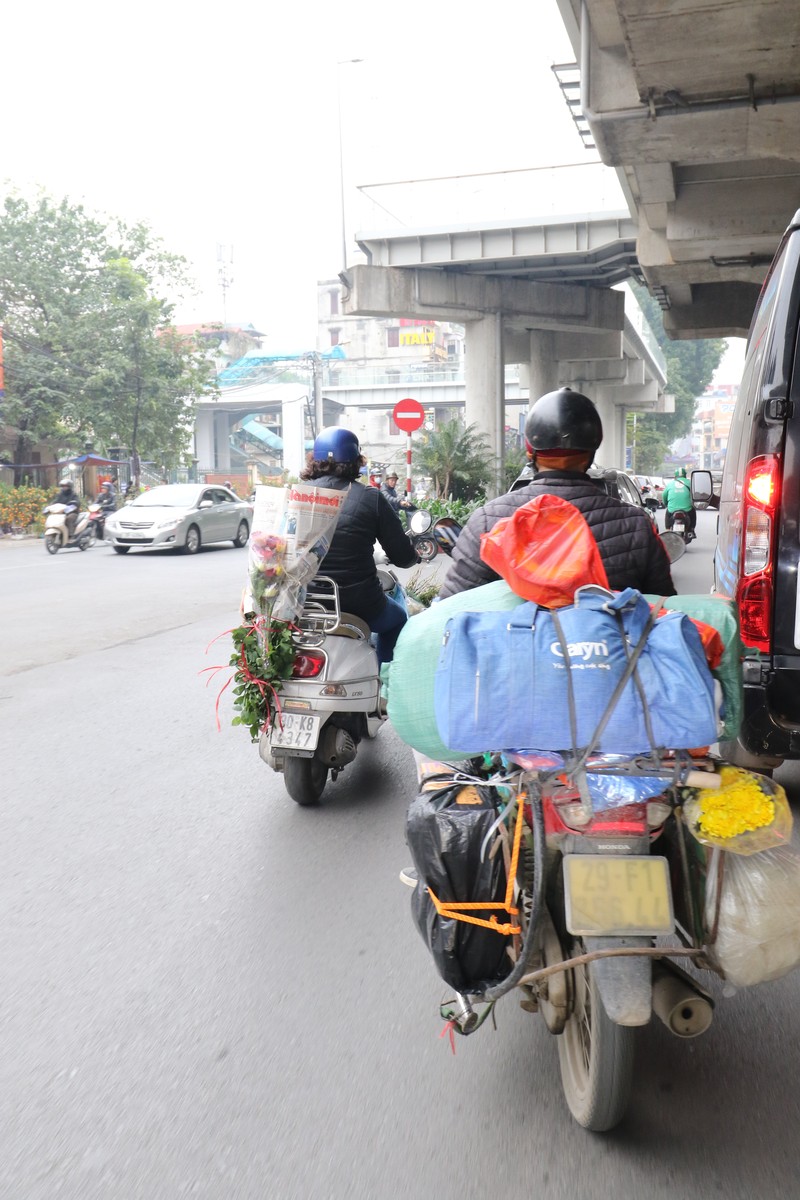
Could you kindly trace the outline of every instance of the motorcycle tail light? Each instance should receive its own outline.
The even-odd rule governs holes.
[[[328,684],[320,690],[320,695],[330,697],[347,697],[347,689],[341,684]]]
[[[304,679],[318,677],[325,665],[326,659],[325,655],[312,651],[305,651],[296,655],[292,672],[292,678],[300,678]]]
[[[581,800],[576,792],[570,795],[558,796],[553,797],[553,812],[564,828],[589,837],[628,836],[639,836],[648,832],[649,825],[648,805],[643,803],[632,804],[602,811],[592,811]]]

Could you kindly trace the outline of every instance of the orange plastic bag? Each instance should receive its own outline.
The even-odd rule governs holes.
[[[548,608],[557,608],[572,605],[576,588],[590,584],[608,587],[608,580],[596,541],[585,519],[575,506],[557,496],[542,495],[518,508],[511,517],[500,520],[490,532],[481,536],[481,558],[504,579],[516,594]]]

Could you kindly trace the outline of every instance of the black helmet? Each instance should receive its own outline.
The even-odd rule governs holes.
[[[594,404],[587,396],[565,387],[542,396],[529,411],[525,424],[526,447],[529,453],[541,451],[586,451],[594,454],[603,438],[602,422]]]

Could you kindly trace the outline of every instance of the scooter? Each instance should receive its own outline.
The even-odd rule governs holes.
[[[374,738],[387,718],[381,699],[381,685],[377,655],[370,629],[362,619],[341,611],[337,584],[326,576],[317,576],[310,582],[294,636],[296,654],[292,675],[280,688],[280,708],[269,730],[260,734],[259,755],[272,770],[283,774],[287,793],[301,806],[315,805],[320,799],[330,775],[333,780],[355,759],[360,741]],[[405,605],[404,591],[392,571],[383,565],[376,568],[383,590],[392,598]]]
[[[418,509],[413,514],[409,523],[411,541],[421,561],[429,562],[441,552],[451,557],[456,541],[462,530],[462,526],[451,517],[440,517],[434,521],[431,513],[423,509]]]
[[[689,520],[687,511],[680,510],[673,513],[672,532],[682,537],[684,542],[688,546],[695,538],[695,534],[689,527]]]
[[[425,562],[432,561],[437,555],[440,549],[431,531],[433,520],[431,513],[423,509],[416,509],[409,519],[407,532],[420,561]]]
[[[106,519],[109,512],[114,510],[108,509],[95,502],[89,505],[88,511],[89,521],[94,537],[99,541],[104,540],[104,532]]]
[[[59,549],[76,547],[83,551],[93,544],[95,537],[90,520],[90,512],[80,512],[74,530],[70,538],[66,517],[71,506],[61,504],[51,504],[43,510],[46,517],[44,536],[45,549],[50,554],[56,554]]]

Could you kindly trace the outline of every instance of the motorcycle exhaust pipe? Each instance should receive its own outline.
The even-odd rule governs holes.
[[[691,977],[673,964],[660,961],[653,964],[652,1008],[664,1025],[676,1036],[687,1039],[699,1036],[708,1030],[713,1018],[713,999]]]
[[[470,1034],[475,1028],[478,1021],[478,1016],[467,997],[456,991],[455,998],[455,1010],[454,1019],[464,1034]]]

